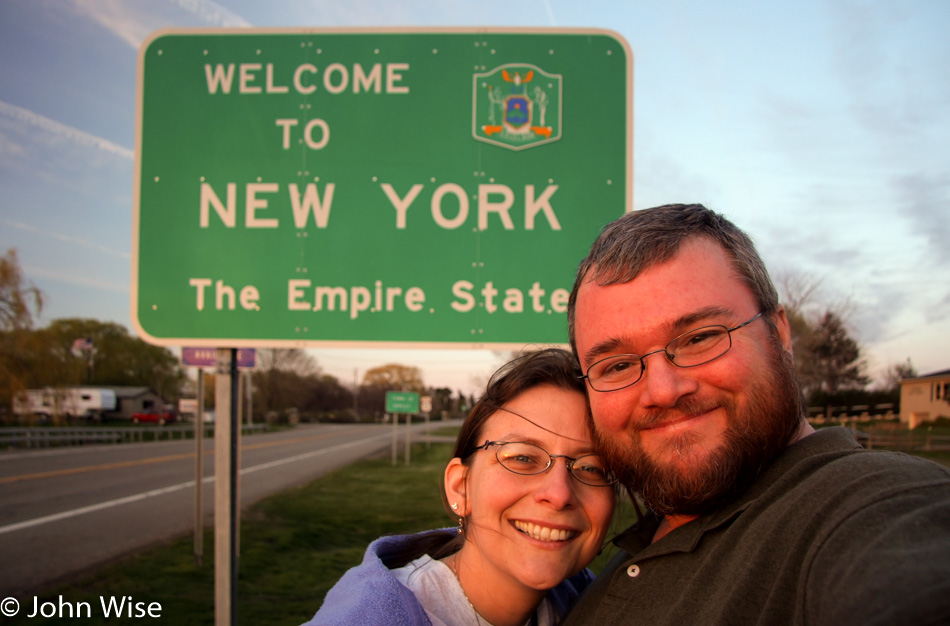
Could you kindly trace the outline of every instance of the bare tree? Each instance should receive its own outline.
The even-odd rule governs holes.
[[[821,280],[813,276],[799,272],[787,272],[777,274],[776,285],[781,300],[786,308],[803,312],[808,306],[813,304],[817,292],[821,284]]]
[[[776,285],[789,322],[796,375],[806,397],[819,393],[834,395],[844,388],[864,387],[869,379],[863,374],[864,362],[860,360],[860,348],[847,330],[845,323],[854,309],[854,303],[847,296],[830,305],[819,301],[822,280],[811,275],[799,272],[786,272],[777,274]]]
[[[316,360],[304,350],[295,348],[283,349],[257,349],[257,369],[267,371],[277,371],[293,372],[302,376],[319,375],[320,368]]]
[[[903,379],[916,377],[918,374],[909,357],[904,361],[906,362],[891,364],[888,368],[884,376],[883,389],[889,391],[899,392],[900,386],[900,381]]]
[[[283,410],[289,408],[301,408],[306,402],[309,392],[301,382],[302,379],[315,378],[321,370],[314,358],[301,349],[292,348],[288,349],[261,349],[256,352],[257,363],[252,379],[255,390],[255,410],[265,411],[272,410]]]

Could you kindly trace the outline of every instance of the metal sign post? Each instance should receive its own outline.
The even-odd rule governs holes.
[[[204,390],[203,369],[199,367],[197,371],[197,413],[195,419],[195,448],[196,452],[195,467],[195,508],[194,531],[194,554],[196,566],[201,567],[203,563],[203,484],[204,462]]]
[[[430,414],[432,410],[432,396],[420,396],[420,411],[423,413],[425,421],[425,439],[426,447],[429,447],[431,438],[429,432]]]
[[[411,436],[412,420],[412,415],[407,413],[406,418],[406,424],[405,447],[405,465],[410,465]]]
[[[203,480],[204,391],[203,367],[216,367],[217,376],[216,381],[228,381],[235,389],[239,389],[239,378],[231,375],[232,368],[245,370],[254,367],[256,362],[256,353],[254,349],[245,349],[228,351],[228,365],[223,365],[221,350],[212,348],[184,347],[181,351],[181,366],[197,366],[198,386],[197,412],[195,430],[196,452],[195,474],[196,488],[195,492],[194,549],[196,565],[201,566],[203,559]],[[226,403],[222,406],[219,388],[216,383],[216,407],[223,407],[220,414],[216,411],[216,431],[220,423],[217,418],[221,415],[228,416],[229,406],[240,415],[240,395],[233,396],[230,390]],[[220,439],[216,437],[215,447],[216,453],[216,485],[219,476],[225,475],[217,460],[227,458],[218,447]],[[235,474],[233,488],[235,501],[240,502],[239,475]],[[229,422],[226,426],[229,433],[234,432],[239,441],[241,433],[240,420],[237,419],[238,428],[232,432]],[[235,465],[240,468],[240,445],[237,443]],[[227,516],[226,512],[218,513],[217,508],[218,501],[216,496],[216,519]],[[216,560],[222,556],[216,547]],[[235,523],[235,528],[239,528],[239,516]],[[237,546],[237,532],[234,545]],[[230,461],[227,467],[231,467]]]
[[[238,453],[240,426],[237,421],[237,357],[235,349],[218,349],[215,394],[215,608],[216,626],[231,626],[237,623],[236,612],[238,562],[237,551],[237,526],[240,509],[237,499],[238,464]]]
[[[387,391],[385,397],[386,407],[386,411],[393,414],[394,420],[393,443],[393,465],[396,465],[396,454],[398,423],[398,416],[400,412],[406,414],[405,460],[407,466],[410,462],[410,453],[411,427],[412,415],[419,412],[420,397],[418,393],[412,392]]]
[[[398,446],[398,433],[399,413],[392,413],[393,424],[392,451],[392,466],[396,466],[398,454],[397,450]]]

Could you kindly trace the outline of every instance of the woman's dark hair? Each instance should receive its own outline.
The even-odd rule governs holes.
[[[464,423],[457,438],[453,456],[461,459],[466,463],[477,447],[482,444],[481,435],[485,422],[502,407],[527,390],[544,385],[568,391],[576,391],[584,396],[586,391],[579,368],[570,352],[557,348],[548,348],[525,353],[513,359],[497,370],[488,383],[485,393],[475,404]]]
[[[483,443],[481,439],[485,422],[503,406],[527,390],[546,385],[584,395],[586,391],[579,369],[571,353],[559,348],[547,348],[525,353],[511,360],[496,371],[490,380],[484,393],[471,409],[460,430],[452,456],[461,459],[463,464],[468,466],[476,448]],[[441,559],[458,551],[464,542],[466,535],[453,531],[427,533],[408,542],[398,550],[381,556],[387,567],[392,568],[400,567],[426,554],[435,559]],[[443,489],[442,497],[445,509],[450,516],[456,517],[449,506]]]

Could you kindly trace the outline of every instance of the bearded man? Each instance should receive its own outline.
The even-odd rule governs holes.
[[[646,504],[649,512],[613,541],[621,549],[570,614],[565,624],[941,624],[950,623],[950,469],[900,453],[863,450],[843,427],[816,431],[806,421],[792,363],[790,326],[770,277],[750,238],[724,217],[700,205],[669,205],[627,214],[606,227],[579,268],[568,309],[571,343],[586,380],[596,442],[625,487]]]

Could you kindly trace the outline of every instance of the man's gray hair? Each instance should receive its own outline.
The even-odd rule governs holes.
[[[630,281],[652,266],[671,260],[676,254],[684,241],[694,238],[703,238],[720,245],[731,259],[737,276],[752,292],[762,312],[768,316],[779,308],[778,296],[767,270],[750,237],[723,216],[699,204],[671,204],[628,213],[606,226],[593,244],[588,255],[580,264],[568,304],[569,337],[573,352],[577,355],[575,332],[575,311],[579,287],[588,280],[600,285],[620,284]]]

